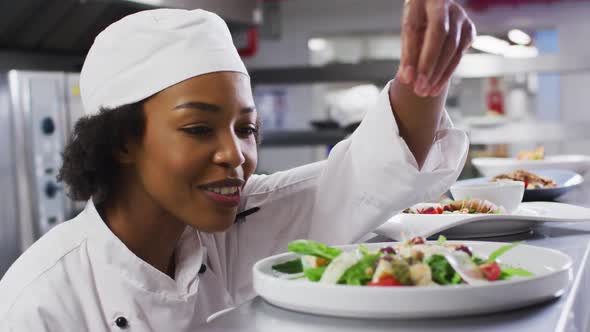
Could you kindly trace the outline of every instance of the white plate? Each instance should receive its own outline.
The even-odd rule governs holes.
[[[438,215],[426,214],[411,214],[399,213],[373,232],[395,240],[403,240],[419,236],[428,237],[438,234],[442,234],[450,238],[478,238],[514,234],[529,231],[533,227],[548,222],[581,222],[590,221],[590,209],[569,204],[550,202],[528,202],[520,204],[518,209],[513,214],[442,214]],[[419,204],[418,207],[433,204]]]
[[[546,156],[544,160],[531,160],[521,161],[514,158],[476,158],[472,159],[472,163],[485,177],[492,177],[500,174],[513,172],[518,169],[523,169],[529,171],[544,169],[561,169],[570,170],[582,174],[590,170],[590,156],[582,155],[556,155],[554,156]]]
[[[291,280],[280,278],[272,271],[271,266],[294,258],[296,254],[288,253],[274,256],[258,261],[253,268],[254,290],[270,303],[284,308],[308,313],[346,317],[369,318],[419,318],[460,316],[509,310],[549,300],[561,296],[572,278],[572,261],[570,257],[556,250],[526,245],[519,245],[501,256],[501,261],[512,266],[524,268],[534,273],[535,277],[495,282],[479,286],[462,285],[433,287],[370,287],[339,285],[328,285],[310,282],[306,280]],[[506,243],[465,241],[475,253],[481,256],[485,256]],[[389,244],[365,244],[370,249],[374,250]],[[346,250],[352,250],[356,245],[338,247]]]

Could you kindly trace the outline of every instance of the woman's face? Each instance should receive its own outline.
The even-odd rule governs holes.
[[[164,90],[147,100],[144,106],[146,122],[144,137],[133,152],[133,170],[142,189],[167,212],[184,223],[206,232],[216,232],[226,230],[234,222],[242,189],[246,181],[255,170],[257,162],[257,117],[248,76],[235,72],[218,72],[192,78]]]

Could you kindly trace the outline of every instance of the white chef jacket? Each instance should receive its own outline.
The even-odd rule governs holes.
[[[289,241],[300,238],[314,239],[330,244],[352,243],[377,227],[398,211],[418,202],[437,198],[455,181],[464,163],[468,149],[468,140],[464,133],[453,128],[446,113],[423,168],[419,170],[411,152],[399,136],[388,96],[389,84],[380,95],[375,107],[369,111],[358,128],[351,136],[334,147],[327,160],[270,175],[253,175],[245,186],[240,207],[241,212],[257,206],[260,210],[234,225],[224,233],[206,234],[187,227],[178,244],[174,280],[134,255],[107,227],[91,200],[77,217],[54,228],[35,243],[13,264],[0,283],[0,331],[183,331],[193,331],[215,312],[238,304],[253,297],[251,266],[259,259],[285,250]],[[128,323],[126,329],[121,329],[115,324],[118,317],[124,317]],[[199,273],[202,263],[206,268],[205,273]]]

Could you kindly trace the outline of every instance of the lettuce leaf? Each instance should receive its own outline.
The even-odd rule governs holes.
[[[509,250],[521,244],[521,242],[516,242],[506,245],[505,245],[492,252],[489,256],[487,260],[488,263],[494,262],[497,258]]]
[[[477,266],[478,264],[478,266],[486,263],[486,260],[483,259],[479,257],[473,256],[472,255],[472,260]]]
[[[501,266],[501,273],[499,279],[504,280],[510,279],[515,276],[528,277],[534,276],[535,275],[531,272],[527,270],[520,268],[516,268],[508,266]]]
[[[436,283],[443,285],[453,284],[457,284],[461,283],[461,279],[459,275],[458,275],[447,261],[444,256],[440,255],[432,255],[426,262],[429,266],[431,270],[432,278]]]
[[[355,264],[346,270],[338,282],[342,284],[353,285],[363,285],[367,284],[371,280],[373,276],[375,263],[380,256],[380,254],[369,254],[365,255]],[[372,269],[373,273],[366,273],[371,271]]]
[[[327,246],[321,243],[311,240],[297,240],[289,243],[288,246],[288,250],[292,252],[298,253],[304,255],[308,255],[325,258],[326,259],[331,260],[341,254],[341,250]]]
[[[364,255],[370,254],[369,253],[369,251],[367,247],[361,244],[360,243],[358,247],[360,252]]]
[[[282,263],[271,266],[273,270],[283,273],[290,274],[300,273],[303,272],[303,268],[302,263],[300,258],[296,258],[296,259]]]
[[[311,281],[316,282],[320,280],[327,267],[328,266],[321,266],[321,267],[305,269],[303,272],[305,277],[306,277]]]

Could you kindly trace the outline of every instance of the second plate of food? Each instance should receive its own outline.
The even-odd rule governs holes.
[[[418,204],[396,215],[375,230],[374,233],[396,240],[402,240],[418,236],[429,237],[443,234],[448,237],[457,239],[493,237],[515,234],[529,231],[533,227],[541,225],[546,222],[559,223],[586,222],[590,221],[590,209],[578,206],[554,202],[529,202],[521,203],[514,212],[508,213],[491,202],[478,199],[470,199],[470,200],[450,202],[437,204],[433,203],[424,203]]]
[[[590,168],[590,156],[586,155],[555,155],[553,156],[546,156],[541,160],[519,160],[516,158],[476,158],[472,159],[472,164],[485,176],[491,177],[499,174],[512,172],[518,169],[523,169],[531,171],[550,169],[561,169],[570,170],[584,175]]]
[[[539,170],[533,171],[517,170],[513,172],[501,174],[494,177],[486,177],[457,181],[462,184],[487,182],[497,180],[513,180],[525,182],[525,189],[523,201],[547,201],[554,200],[575,188],[584,182],[584,178],[579,174],[575,172],[567,170],[551,169]]]

